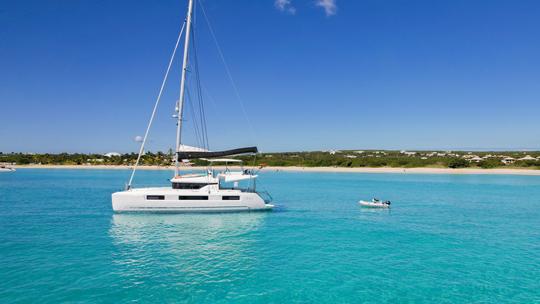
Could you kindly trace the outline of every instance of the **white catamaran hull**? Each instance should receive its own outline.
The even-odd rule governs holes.
[[[194,191],[179,190],[167,188],[143,188],[141,189],[134,189],[118,192],[112,194],[112,208],[116,212],[212,212],[262,211],[271,209],[275,206],[266,203],[257,193],[251,192],[242,192],[239,190],[221,190],[217,193],[213,193]]]

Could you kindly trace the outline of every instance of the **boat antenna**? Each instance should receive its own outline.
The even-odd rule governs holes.
[[[193,0],[189,0],[188,9],[186,20],[186,30],[182,68],[180,88],[180,94],[179,103],[176,109],[177,113],[177,127],[176,136],[175,165],[175,169],[174,176],[178,176],[179,172],[179,161],[178,152],[180,151],[181,139],[182,120],[184,99],[185,97],[185,90],[186,78],[188,59],[189,43],[190,39],[193,7]]]
[[[187,21],[184,21],[180,31],[173,51],[170,59],[157,97],[155,103],[148,125],[146,129],[144,137],[142,142],[140,148],[136,162],[133,168],[128,182],[125,189],[131,189],[132,184],[135,173],[140,162],[141,157],[144,153],[144,149],[149,133],[152,124],[160,101],[162,96],[163,91],[168,78],[169,73],[173,63],[176,53],[178,47]]]

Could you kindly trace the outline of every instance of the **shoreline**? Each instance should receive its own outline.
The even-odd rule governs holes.
[[[265,167],[260,171],[289,172],[316,172],[339,173],[360,173],[399,174],[459,174],[464,175],[469,174],[492,175],[525,175],[540,176],[540,170],[532,169],[511,169],[497,168],[493,169],[471,168],[461,168],[457,169],[445,168],[429,168],[425,167],[415,168],[405,168],[383,167],[376,168],[360,167],[351,168],[335,167],[298,167],[292,166],[290,167]],[[115,165],[17,165],[12,168],[19,169],[87,169],[110,170],[130,170],[133,166]],[[138,170],[173,170],[174,166],[139,166]],[[207,167],[181,167],[181,170],[197,170],[204,169]],[[213,168],[224,168],[224,166],[216,166]],[[230,165],[229,168],[239,168]],[[246,168],[250,168],[248,165]]]

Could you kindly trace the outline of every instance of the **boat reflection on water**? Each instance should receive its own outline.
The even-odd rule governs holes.
[[[114,239],[116,244],[133,245],[147,245],[153,243],[169,243],[174,242],[175,245],[191,246],[197,244],[202,244],[205,242],[231,244],[231,238],[239,237],[241,240],[243,236],[247,237],[258,228],[266,214],[264,213],[225,213],[221,214],[114,214],[112,217],[112,223],[110,233]]]
[[[109,233],[114,245],[114,263],[122,277],[134,281],[149,277],[154,278],[158,277],[167,280],[171,280],[186,287],[202,279],[218,279],[235,271],[250,269],[256,266],[259,253],[255,249],[255,244],[260,227],[263,223],[267,213],[226,213],[222,214],[116,214],[112,216],[111,227]]]
[[[363,221],[383,221],[388,220],[389,216],[392,214],[392,208],[365,208],[359,207],[358,210],[359,210],[358,217],[360,219]]]
[[[387,214],[391,213],[391,208],[357,208],[359,209],[361,213],[365,213],[370,214],[368,213],[383,214]]]
[[[122,243],[133,243],[150,241],[158,237],[178,238],[178,241],[187,241],[192,238],[197,240],[197,242],[207,239],[235,236],[248,233],[258,228],[266,214],[258,212],[252,213],[233,213],[211,214],[166,214],[138,213],[113,214],[112,219],[111,234],[114,238]]]

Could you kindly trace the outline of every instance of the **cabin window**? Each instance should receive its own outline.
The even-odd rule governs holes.
[[[240,200],[240,197],[238,196],[224,196],[223,195],[222,200]]]
[[[208,200],[208,196],[179,196],[179,200]]]
[[[173,183],[172,185],[173,189],[200,189],[203,187],[209,185],[206,183]]]
[[[147,195],[146,198],[148,200],[164,200],[165,198],[165,196],[163,195]]]

